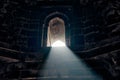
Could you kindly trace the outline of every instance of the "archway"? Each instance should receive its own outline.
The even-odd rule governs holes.
[[[59,24],[59,26],[64,26],[64,31],[65,35],[64,33],[65,37],[64,35],[65,39],[61,41],[64,41],[66,44],[66,46],[70,46],[70,27],[69,20],[68,16],[62,13],[58,12],[54,12],[45,17],[43,26],[42,31],[42,36],[41,43],[41,47],[50,47],[51,44],[52,43],[48,44],[50,43],[47,43],[52,41],[48,41],[48,39],[50,36],[48,38],[48,34],[50,30],[49,29],[50,27],[48,26],[52,25],[52,21],[57,21]],[[58,20],[55,20],[56,19]],[[55,23],[56,25],[56,22]]]

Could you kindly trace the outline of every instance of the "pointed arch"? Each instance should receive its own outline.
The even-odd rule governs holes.
[[[48,43],[48,36],[47,36],[50,30],[49,31],[50,26],[49,28],[50,22],[52,19],[57,19],[55,18],[59,19],[56,21],[63,21],[64,22],[65,30],[65,41],[67,46],[70,46],[70,27],[69,20],[68,16],[60,12],[54,12],[45,17],[43,26],[42,30],[42,34],[41,47],[47,47]]]

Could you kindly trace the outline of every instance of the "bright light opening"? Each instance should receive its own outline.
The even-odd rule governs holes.
[[[65,43],[59,40],[55,42],[52,44],[52,47],[62,47],[66,46]]]

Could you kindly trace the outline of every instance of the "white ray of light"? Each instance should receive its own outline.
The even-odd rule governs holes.
[[[43,67],[42,71],[40,71],[40,76],[43,76],[44,78],[48,78],[48,80],[52,79],[57,80],[60,78],[60,79],[61,80],[62,77],[62,79],[77,80],[89,80],[87,79],[94,80],[103,80],[101,76],[100,76],[86,64],[85,65],[84,61],[74,54],[74,52],[70,50],[67,46],[63,47],[52,47],[47,58],[46,59],[45,63]],[[43,80],[45,79],[40,79]]]

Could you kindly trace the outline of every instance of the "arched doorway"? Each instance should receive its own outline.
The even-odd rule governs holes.
[[[62,40],[62,41],[66,43],[66,46],[70,46],[70,27],[69,20],[68,16],[62,13],[58,12],[54,12],[45,17],[44,22],[42,29],[42,36],[41,43],[41,47],[50,47],[53,42],[51,38],[50,37],[50,36],[51,35],[59,31],[63,31],[63,33],[61,35],[65,38],[60,40]],[[50,29],[55,28],[55,30],[52,31],[54,31],[53,33],[49,32],[53,30],[51,30],[49,29],[52,28]],[[60,35],[61,32],[57,33]],[[49,36],[48,33],[51,34]],[[57,27],[58,25],[59,27],[60,28]],[[56,36],[58,36],[57,34]],[[52,22],[53,21],[55,22]],[[53,27],[50,27],[51,26]]]

